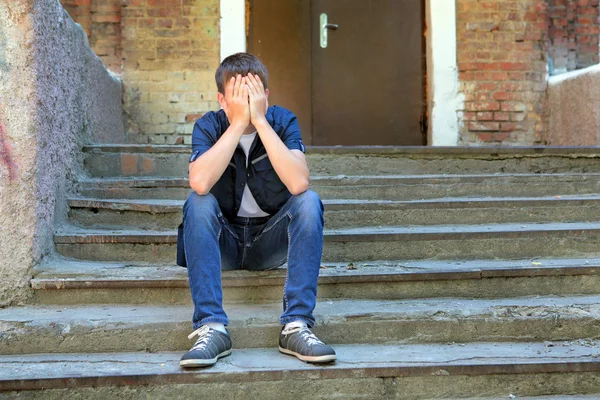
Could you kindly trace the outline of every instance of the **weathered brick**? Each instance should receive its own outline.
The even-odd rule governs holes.
[[[500,63],[500,69],[504,71],[520,70],[524,71],[529,69],[529,67],[527,63],[521,62],[502,62],[504,63]]]
[[[493,94],[493,99],[496,100],[508,100],[509,98],[509,93],[507,92],[497,92]]]
[[[185,122],[187,123],[196,122],[196,120],[200,119],[205,114],[201,113],[191,113],[193,114],[189,114],[185,115]]]
[[[149,7],[160,7],[171,6],[176,7],[178,8],[181,4],[181,0],[146,0],[146,5]]]
[[[145,0],[122,0],[122,3],[124,7],[135,7],[143,5],[143,4]]]
[[[121,21],[121,16],[120,14],[108,15],[94,14],[92,17],[92,22],[95,23],[120,23]]]
[[[497,121],[509,121],[510,119],[510,113],[506,112],[495,112],[494,115],[494,120]]]
[[[462,118],[463,121],[475,121],[477,120],[477,116],[475,112],[465,112],[467,111],[459,113],[459,117]]]
[[[510,134],[506,133],[479,133],[478,135],[478,139],[483,142],[502,142],[508,139]]]
[[[511,132],[517,129],[518,128],[518,124],[513,122],[502,122],[500,125],[500,130],[503,132]]]
[[[597,42],[600,31],[598,0],[586,0],[584,1],[572,1],[567,4],[549,3],[548,13],[552,26],[549,30],[549,54],[553,61],[553,68],[550,73],[559,73],[599,63]],[[588,47],[590,41],[594,44]]]
[[[473,132],[482,131],[498,131],[500,128],[500,123],[496,122],[482,122],[476,121],[478,122],[469,122],[468,126],[470,131],[475,131]]]
[[[168,7],[170,8],[164,7],[156,8],[152,7],[154,8],[148,8],[147,11],[147,15],[151,17],[160,17],[164,18],[169,17],[180,17],[182,14],[181,9],[177,7]]]
[[[490,121],[494,120],[494,113],[489,111],[485,111],[487,112],[477,112],[476,117],[477,121]]]
[[[503,102],[501,105],[501,110],[505,112],[524,112],[528,110],[528,105],[524,103],[514,102]]]
[[[120,162],[121,168],[121,173],[124,175],[132,175],[138,171],[138,155],[132,154],[122,153]]]
[[[495,101],[489,101],[487,102],[466,102],[465,105],[465,110],[470,111],[495,111],[500,110],[500,103]]]
[[[192,53],[192,51],[188,49],[169,49],[157,48],[157,57],[160,59],[186,59],[190,57]]]
[[[527,113],[543,113],[544,93],[539,91],[545,83],[547,38],[550,24],[550,20],[547,13],[556,11],[546,9],[546,0],[500,0],[492,2],[495,8],[489,9],[490,2],[476,0],[457,0],[457,34],[460,39],[457,47],[458,63],[460,74],[460,89],[463,93],[465,101],[462,116],[464,123],[461,129],[461,141],[475,140],[488,142],[535,141],[534,125],[515,126],[524,120]],[[519,132],[518,136],[501,132],[502,126],[506,130]],[[539,117],[540,127],[543,123],[543,118]]]
[[[173,20],[171,19],[159,19],[158,22],[158,27],[161,28],[172,28],[173,24]]]

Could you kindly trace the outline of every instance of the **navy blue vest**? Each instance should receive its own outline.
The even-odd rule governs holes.
[[[220,178],[210,191],[216,198],[225,217],[229,220],[237,216],[246,183],[260,208],[271,215],[276,214],[292,195],[274,170],[258,134],[250,148],[248,165],[246,168],[246,157],[242,148],[238,145],[228,166]],[[229,122],[223,110],[207,113],[195,123],[192,139],[192,152],[200,156],[214,145],[229,126]],[[290,111],[278,106],[270,106],[265,117],[275,132],[289,149],[305,151],[296,116]],[[183,222],[178,228],[177,259],[177,265],[186,266],[183,248]]]

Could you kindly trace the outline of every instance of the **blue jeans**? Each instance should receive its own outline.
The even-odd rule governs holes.
[[[192,192],[183,206],[184,230],[184,245],[190,288],[194,305],[193,328],[196,329],[209,322],[228,324],[228,319],[222,305],[223,301],[221,270],[245,269],[250,270],[265,270],[277,268],[287,261],[288,266],[284,289],[283,310],[280,320],[282,325],[300,319],[312,327],[315,321],[312,313],[316,304],[317,284],[323,247],[323,205],[318,195],[311,190],[298,195],[292,196],[275,215],[263,218],[249,218],[237,217],[230,222],[225,218],[216,199],[212,194],[202,195]]]

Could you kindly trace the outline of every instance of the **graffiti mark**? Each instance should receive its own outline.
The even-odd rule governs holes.
[[[11,150],[7,135],[5,134],[4,126],[0,123],[0,162],[6,166],[8,170],[8,175],[10,183],[16,180],[16,166],[11,155]]]

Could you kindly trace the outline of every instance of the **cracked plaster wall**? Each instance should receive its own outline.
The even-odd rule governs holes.
[[[83,30],[73,22],[57,0],[21,0],[0,3],[0,306],[24,301],[30,293],[28,284],[31,268],[45,256],[53,251],[53,235],[55,227],[66,219],[66,195],[81,172],[82,158],[80,147],[87,142],[123,142],[122,83],[108,72],[90,48]]]

